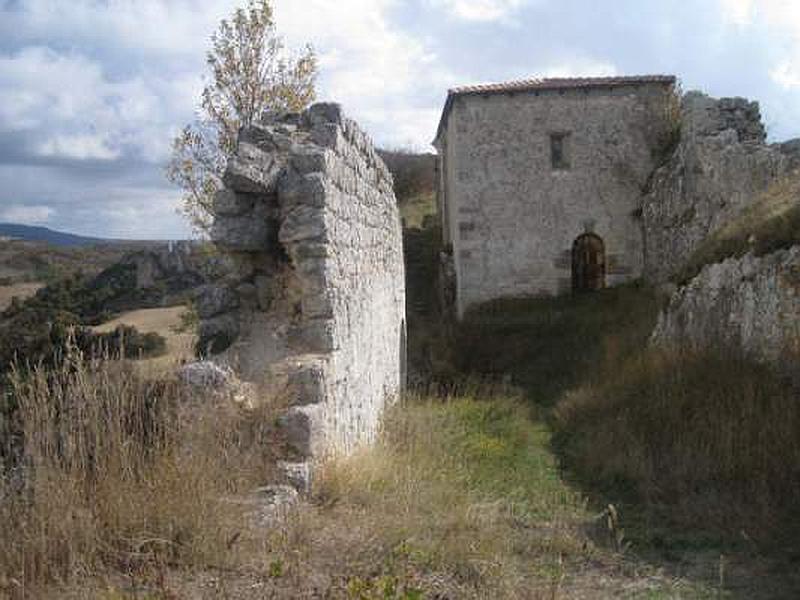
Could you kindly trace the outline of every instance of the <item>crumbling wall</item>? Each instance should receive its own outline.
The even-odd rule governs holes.
[[[391,176],[366,135],[333,104],[316,104],[302,114],[273,115],[241,132],[238,151],[229,163],[224,179],[225,188],[216,196],[212,238],[234,265],[221,283],[205,288],[196,303],[200,318],[200,350],[233,367],[240,377],[274,394],[289,394],[291,407],[281,420],[298,464],[349,451],[375,437],[384,407],[400,394],[404,381],[405,341],[405,295],[401,229]]]
[[[653,344],[683,349],[720,347],[743,351],[756,359],[782,366],[797,368],[797,361],[800,356],[800,245],[761,257],[754,257],[751,253],[739,259],[732,258],[719,263],[706,266],[699,275],[673,295],[668,306],[661,314],[652,338]]]
[[[652,282],[664,282],[677,272],[704,239],[736,216],[773,182],[787,173],[798,164],[798,149],[790,143],[770,146],[764,143],[766,135],[761,119],[758,104],[741,98],[714,99],[697,92],[690,92],[684,97],[682,105],[682,135],[680,143],[668,163],[655,171],[643,203],[643,213],[645,237],[645,278]]]

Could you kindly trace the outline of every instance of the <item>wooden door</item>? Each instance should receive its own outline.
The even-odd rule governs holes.
[[[572,273],[573,291],[578,292],[593,291],[603,289],[605,284],[606,265],[604,243],[600,237],[590,232],[577,238],[573,244],[572,257]]]

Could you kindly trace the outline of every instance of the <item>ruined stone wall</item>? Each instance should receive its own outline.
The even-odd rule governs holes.
[[[221,284],[206,288],[196,302],[201,321],[199,346],[236,370],[242,379],[255,383],[271,394],[288,393],[291,406],[282,421],[297,461],[313,461],[351,450],[375,437],[384,407],[399,395],[404,382],[405,340],[405,298],[401,227],[390,175],[365,134],[350,120],[344,117],[338,104],[316,104],[302,114],[273,116],[241,132],[238,151],[230,162],[224,179],[225,187],[216,197],[212,238],[235,264]]]
[[[800,350],[800,245],[758,258],[749,254],[739,259],[728,259],[721,263],[706,266],[699,275],[673,295],[668,306],[661,314],[652,338],[653,344],[681,349],[692,348],[700,349],[720,346],[744,352],[759,360],[796,369]]]
[[[692,91],[684,97],[682,109],[682,138],[671,160],[654,173],[650,191],[645,198],[643,208],[645,235],[645,277],[653,283],[666,281],[680,269],[701,242],[720,227],[734,218],[774,181],[787,173],[797,162],[797,153],[791,144],[771,146],[764,144],[765,133],[757,103],[740,98],[715,99]]]
[[[462,96],[455,99],[440,144],[440,204],[446,244],[451,244],[456,280],[457,311],[461,315],[469,306],[499,297],[554,295],[572,291],[572,247],[577,237],[590,231],[601,237],[605,245],[608,286],[640,277],[643,267],[643,244],[641,218],[642,192],[655,165],[655,141],[666,126],[663,117],[669,87],[661,84],[641,84],[597,89],[559,90]],[[551,159],[551,134],[565,133],[569,168],[554,168]]]

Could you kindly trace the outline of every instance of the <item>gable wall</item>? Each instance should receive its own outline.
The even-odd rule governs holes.
[[[641,276],[644,254],[640,211],[642,191],[655,165],[651,148],[662,122],[665,85],[652,84],[597,90],[550,91],[462,96],[456,99],[449,115],[440,150],[443,177],[445,242],[451,242],[457,283],[457,310],[460,317],[469,306],[500,297],[553,295],[571,292],[571,248],[576,237],[591,230],[605,241],[608,269],[607,284],[616,285]],[[550,133],[569,132],[569,171],[554,170],[551,165]]]

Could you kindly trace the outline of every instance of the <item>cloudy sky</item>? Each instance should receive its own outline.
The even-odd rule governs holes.
[[[462,84],[543,76],[675,73],[687,89],[701,89],[714,95],[741,95],[759,99],[773,141],[800,136],[800,1],[788,0],[482,0],[274,0],[277,25],[291,47],[311,42],[320,54],[320,97],[342,102],[380,144],[428,149],[448,87]],[[175,238],[189,236],[189,228],[176,211],[180,194],[163,179],[163,166],[173,134],[192,117],[204,76],[204,53],[217,22],[234,8],[236,0],[0,0],[0,220],[46,226],[89,235],[134,238]]]

